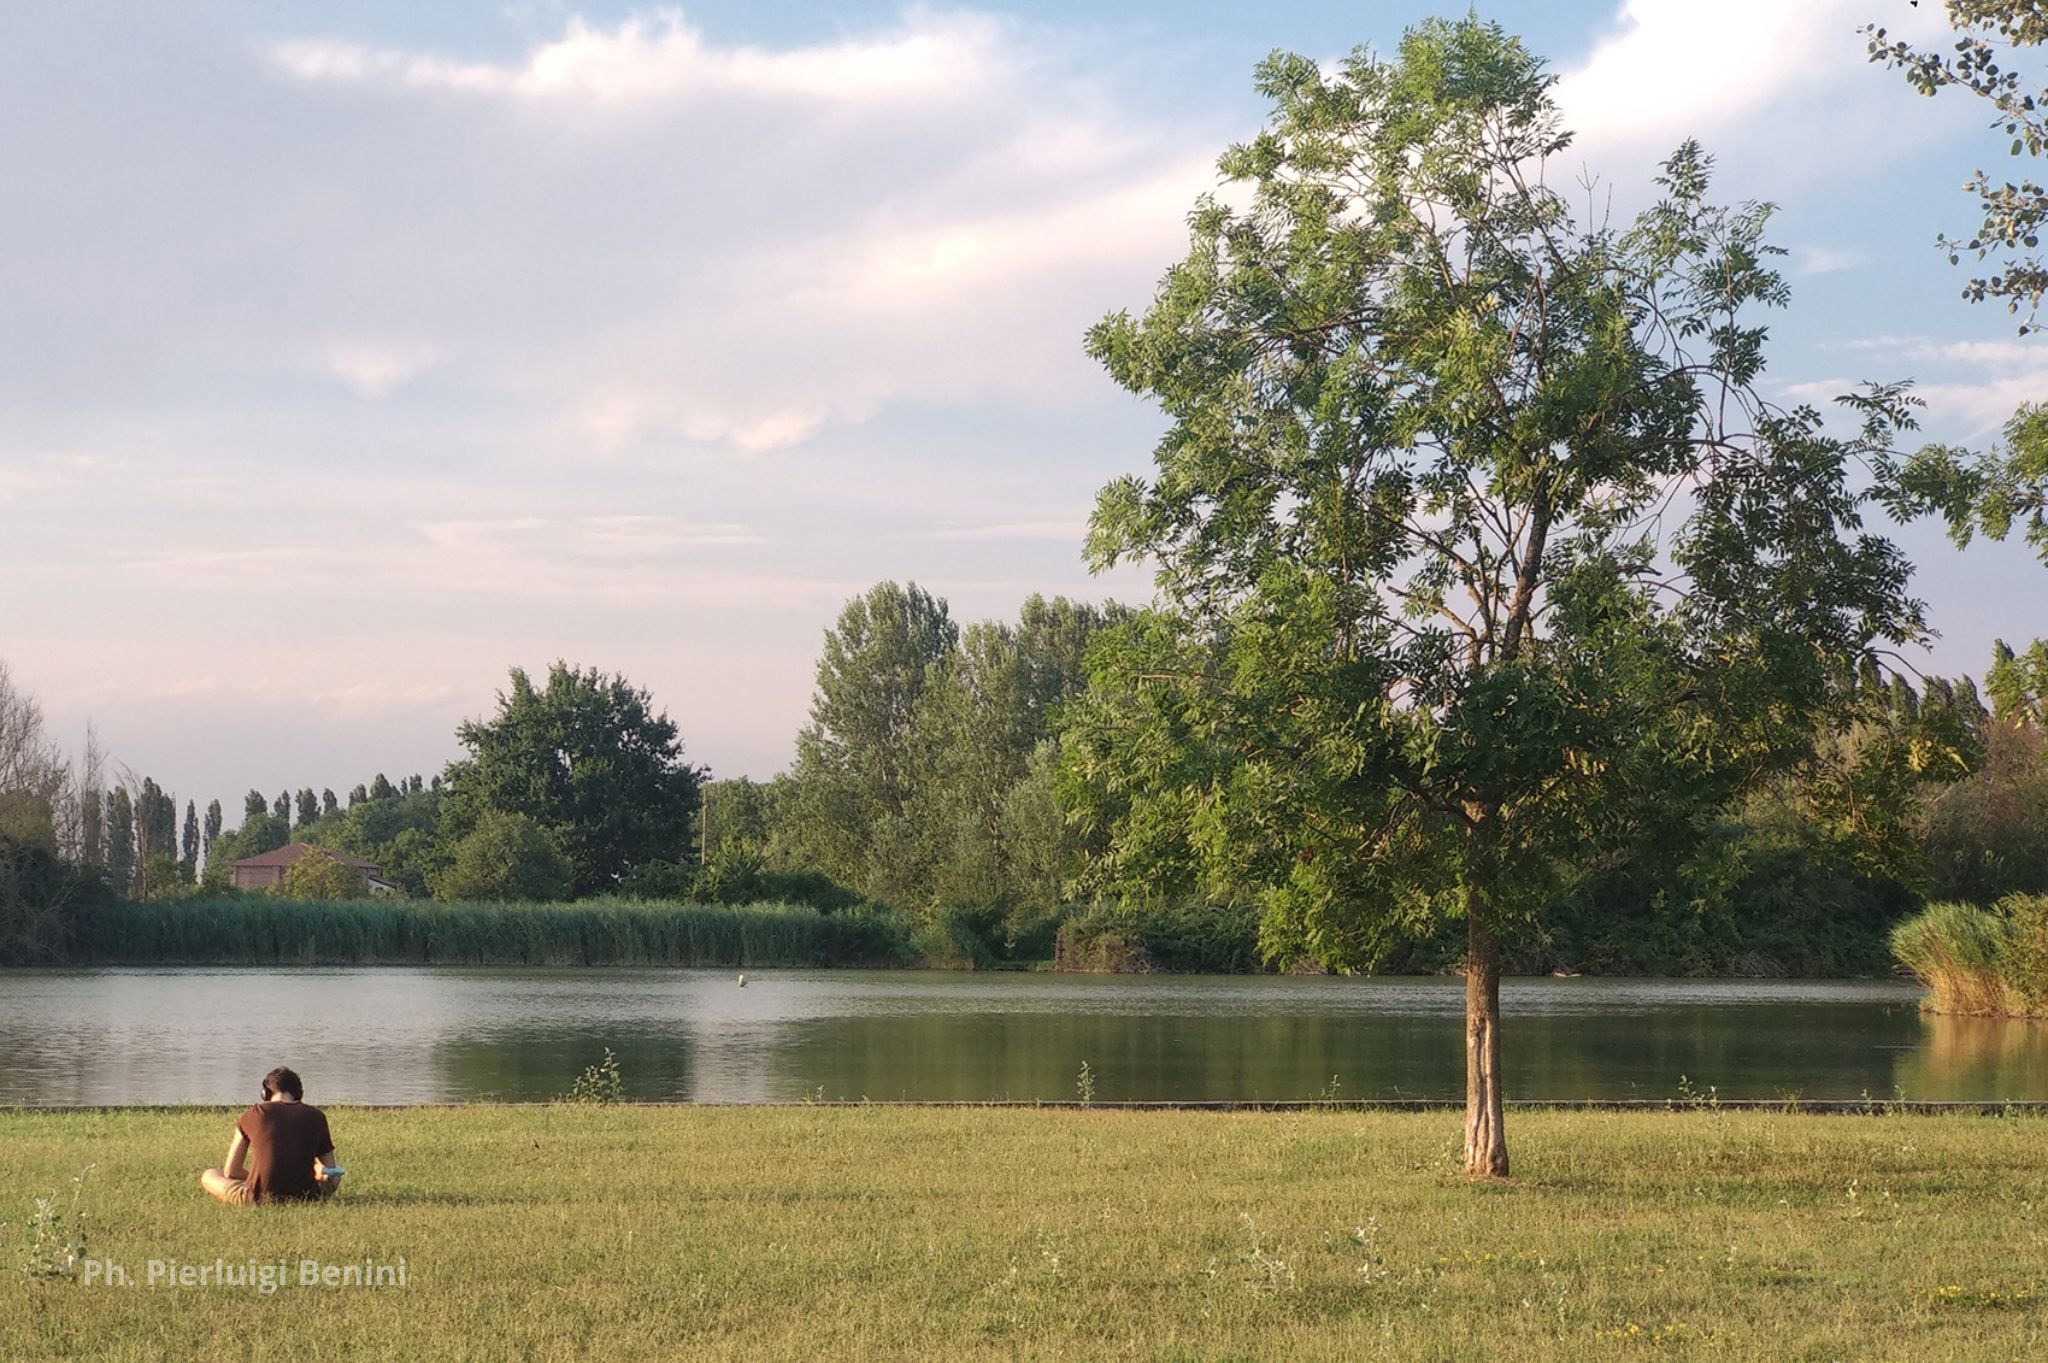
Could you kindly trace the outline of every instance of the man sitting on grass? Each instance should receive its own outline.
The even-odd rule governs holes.
[[[211,1167],[200,1176],[202,1189],[228,1205],[249,1205],[261,1202],[318,1200],[332,1194],[340,1175],[327,1122],[322,1111],[303,1102],[303,1084],[295,1071],[281,1066],[269,1072],[262,1081],[263,1100],[241,1114],[225,1159],[225,1169]]]

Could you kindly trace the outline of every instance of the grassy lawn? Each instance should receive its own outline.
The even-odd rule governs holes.
[[[1732,1112],[1511,1114],[1517,1183],[1467,1187],[1455,1173],[1456,1114],[1327,1112],[1265,1114],[858,1108],[717,1109],[486,1107],[330,1112],[349,1184],[329,1206],[228,1210],[202,1197],[195,1172],[220,1158],[232,1119],[223,1109],[0,1115],[0,1359],[846,1358],[1483,1359],[1702,1356],[1765,1359],[2011,1359],[2048,1357],[2048,1123],[2032,1118],[1786,1115]],[[92,1256],[124,1265],[134,1287],[25,1279],[13,1266],[31,1201],[95,1163],[83,1195]],[[407,1261],[404,1288],[149,1288],[147,1261]]]

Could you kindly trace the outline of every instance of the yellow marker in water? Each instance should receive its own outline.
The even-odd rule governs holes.
[[[744,974],[738,975],[738,986],[744,988],[746,985],[746,978]]]

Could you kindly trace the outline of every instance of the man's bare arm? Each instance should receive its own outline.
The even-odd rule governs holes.
[[[232,1180],[241,1180],[248,1176],[245,1162],[249,1144],[247,1137],[238,1128],[233,1137],[227,1151],[223,1168],[225,1175]]]

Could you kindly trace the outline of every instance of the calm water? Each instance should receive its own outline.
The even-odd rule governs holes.
[[[0,1105],[250,1100],[262,1071],[283,1062],[302,1070],[314,1101],[400,1102],[556,1097],[607,1045],[618,1053],[631,1097],[707,1101],[831,1099],[1073,1099],[1081,1062],[1091,1065],[1098,1099],[1295,1099],[1318,1096],[1335,1075],[1341,1097],[1457,1097],[1462,1091],[1462,987],[1459,980],[981,975],[930,972],[751,971],[743,990],[729,971],[429,969],[0,971]],[[1510,1098],[1673,1097],[1682,1075],[1727,1097],[1804,1098],[2048,1099],[2048,1024],[1923,1018],[1915,987],[1888,982],[1684,981],[1510,979],[1502,989]]]

